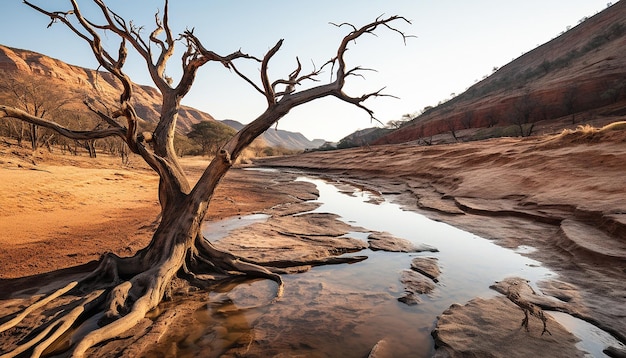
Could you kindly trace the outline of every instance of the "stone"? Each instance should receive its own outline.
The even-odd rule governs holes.
[[[524,315],[516,305],[503,296],[489,299],[477,298],[471,300],[465,305],[453,304],[439,316],[436,327],[432,334],[435,341],[436,351],[433,357],[496,357],[519,358],[543,356],[548,357],[583,357],[584,353],[576,348],[577,338],[552,318],[548,318],[551,335],[546,334],[542,335],[542,322],[537,319],[530,319],[529,323],[530,329],[528,333],[520,324]]]
[[[398,238],[387,232],[373,232],[368,236],[368,240],[370,249],[394,252],[421,252],[423,251],[438,252],[438,249],[428,245],[422,244],[418,245],[414,244],[408,240],[400,238]]]
[[[417,257],[412,260],[411,265],[411,269],[431,279],[436,283],[441,272],[438,263],[438,259],[433,257]]]
[[[400,276],[400,280],[404,285],[405,295],[397,299],[400,300],[399,301],[409,305],[414,305],[420,303],[419,294],[428,294],[432,292],[436,286],[435,285],[432,280],[412,270],[403,270]]]

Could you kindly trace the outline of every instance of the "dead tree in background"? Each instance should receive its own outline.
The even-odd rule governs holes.
[[[579,90],[576,84],[567,87],[563,94],[563,98],[562,103],[567,115],[571,114],[572,118],[572,124],[576,124],[576,117],[575,119],[576,114],[578,97],[579,93]]]
[[[534,128],[534,123],[532,122],[532,118],[537,108],[537,103],[531,96],[529,92],[526,92],[523,96],[519,97],[514,104],[514,110],[511,116],[512,123],[516,125],[519,129],[521,137],[530,137]]]
[[[82,356],[93,346],[116,338],[145,318],[147,313],[157,307],[166,294],[180,287],[181,282],[198,287],[208,287],[218,280],[244,275],[271,279],[278,284],[278,297],[282,291],[282,278],[270,269],[218,249],[203,237],[200,227],[216,187],[237,158],[252,141],[294,108],[317,99],[330,96],[363,109],[373,118],[373,112],[362,103],[368,99],[385,95],[378,91],[354,97],[343,92],[345,81],[352,76],[361,76],[362,67],[349,68],[343,59],[349,45],[362,36],[382,28],[395,32],[405,41],[407,36],[393,26],[398,22],[409,22],[399,15],[378,19],[360,28],[347,23],[335,25],[349,30],[334,54],[321,68],[304,74],[297,58],[295,69],[285,78],[271,80],[268,70],[269,63],[282,46],[283,40],[278,41],[262,58],[236,51],[223,56],[207,49],[199,39],[188,29],[176,41],[168,24],[168,0],[161,17],[157,12],[155,29],[145,39],[140,28],[128,23],[99,0],[92,0],[101,10],[102,24],[85,18],[75,0],[71,0],[71,11],[47,11],[27,1],[27,5],[51,18],[51,23],[62,23],[89,45],[100,66],[112,74],[123,86],[118,108],[110,115],[91,107],[109,127],[87,131],[76,131],[9,106],[0,106],[0,116],[20,119],[28,123],[48,128],[71,139],[88,140],[116,136],[123,139],[132,152],[141,156],[160,177],[158,192],[161,209],[161,220],[148,246],[131,257],[120,257],[111,253],[105,254],[94,271],[47,296],[41,297],[0,325],[0,332],[8,331],[4,337],[10,337],[10,356],[25,351],[37,355],[50,347],[65,347],[74,356]],[[195,186],[191,186],[181,167],[174,146],[174,133],[182,98],[189,92],[199,68],[210,62],[216,62],[226,67],[250,85],[267,100],[267,108],[223,145],[203,173]],[[124,71],[129,46],[144,59],[153,83],[163,95],[159,122],[153,132],[138,133],[138,117],[131,101],[133,94],[130,78]],[[183,43],[186,49],[182,57],[182,74],[177,84],[165,74],[166,63],[173,56],[175,43]],[[56,315],[28,329],[19,324],[33,311],[48,309],[53,304]],[[254,79],[241,72],[235,64],[241,61],[253,61],[260,65],[260,78]],[[322,69],[330,69],[333,76],[328,82],[296,91],[301,84],[318,79]],[[114,53],[104,48],[101,39],[105,32],[109,42],[119,38],[119,46]],[[85,328],[68,335],[80,323]]]
[[[458,139],[456,131],[457,133],[456,123],[453,118],[448,117],[442,120],[440,128],[440,132],[443,133],[447,131],[450,131],[451,135],[456,142],[459,142],[459,137]]]
[[[0,89],[9,95],[8,103],[36,117],[43,118],[49,118],[59,113],[59,109],[69,102],[69,98],[64,98],[61,94],[50,89],[53,85],[48,81],[43,78],[41,78],[36,81],[28,81],[18,78],[11,74],[1,71],[0,75],[7,77],[6,83],[0,85]],[[52,134],[48,131],[40,131],[39,126],[33,123],[25,123],[19,120],[18,124],[10,122],[9,123],[13,135],[21,146],[24,137],[27,136],[32,150],[34,151],[39,148],[40,144],[49,142],[52,138]],[[25,124],[28,128],[23,128]]]
[[[472,111],[466,111],[463,115],[461,119],[461,123],[464,129],[471,129],[474,119],[474,112]]]

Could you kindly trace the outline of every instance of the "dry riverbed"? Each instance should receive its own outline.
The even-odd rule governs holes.
[[[510,357],[541,356],[581,356],[575,346],[576,338],[556,322],[548,318],[548,332],[542,332],[542,319],[530,315],[528,332],[519,325],[525,314],[515,302],[533,307],[566,312],[596,324],[622,341],[626,342],[625,290],[626,272],[626,167],[626,134],[619,132],[523,140],[509,139],[432,147],[386,146],[267,160],[259,164],[299,169],[382,194],[400,204],[436,220],[446,222],[510,248],[529,246],[537,249],[526,253],[559,274],[559,279],[541,283],[541,292],[527,291],[523,278],[492,284],[499,297],[461,302],[442,312],[434,333],[438,356],[455,356],[462,352]],[[58,270],[85,264],[107,251],[129,256],[148,243],[158,214],[156,195],[157,177],[138,162],[123,167],[117,158],[90,158],[54,155],[43,152],[32,154],[20,148],[2,146],[0,156],[0,294],[5,300],[10,294],[60,274]],[[309,262],[288,272],[309,271],[312,262],[328,264],[341,254],[349,253],[357,261],[363,248],[406,252],[423,250],[385,232],[372,235],[369,240],[346,237],[346,233],[360,231],[331,214],[306,213],[315,208],[316,188],[308,182],[293,182],[298,173],[236,170],[230,171],[212,202],[208,221],[256,213],[269,215],[267,222],[255,224],[253,230],[241,229],[219,241],[219,245],[239,254],[280,266],[286,263]],[[180,314],[160,314],[154,318],[154,327],[172,327],[160,342],[182,341],[190,320],[203,321],[196,315],[203,299],[188,300],[163,310]],[[218,339],[224,344],[240,342],[215,350],[229,355],[263,356],[265,352],[256,352],[254,342],[281,331],[280,322],[264,322],[250,338],[250,327]],[[406,305],[419,304],[419,297],[437,285],[437,267],[431,262],[417,262],[411,271],[398,279],[407,287]],[[178,353],[165,343],[156,345],[149,334],[139,341],[125,340],[99,347],[94,356],[115,352],[133,342],[126,355],[166,352]],[[320,322],[320,326],[334,324],[336,330],[348,332],[372,312],[355,305],[353,322]],[[190,177],[197,177],[206,161],[193,158],[183,160]],[[372,357],[382,357],[393,351],[389,342],[383,339],[370,348]],[[224,300],[218,311],[235,320],[242,318]],[[332,287],[330,297],[350,297],[351,292]],[[362,299],[381,303],[394,297],[375,295]],[[257,301],[272,300],[251,289]],[[131,333],[139,335],[148,323],[148,319]],[[269,353],[284,354],[290,350],[287,343],[283,350]],[[297,344],[296,336],[282,341]],[[304,290],[300,296],[315,294]]]

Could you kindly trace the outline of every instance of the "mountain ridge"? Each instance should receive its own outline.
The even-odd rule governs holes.
[[[280,147],[292,150],[302,150],[318,148],[326,142],[322,139],[316,139],[310,140],[303,135],[302,133],[270,128],[265,132],[261,136],[269,146]],[[221,120],[219,121],[225,124],[236,130],[239,130],[244,127],[244,124],[231,119]]]
[[[60,60],[33,51],[8,47],[0,44],[0,71],[32,82],[39,81],[48,85],[63,89],[64,99],[68,102],[66,108],[77,111],[83,116],[96,119],[95,115],[89,111],[83,103],[84,98],[98,99],[110,108],[114,108],[118,97],[122,90],[121,85],[110,73],[68,64]],[[149,127],[157,124],[160,115],[161,99],[160,92],[154,87],[133,83],[134,98],[132,103],[144,126]],[[297,150],[302,150],[316,147],[323,144],[323,140],[310,141],[300,133],[279,130],[277,134],[269,129],[263,136],[269,146],[274,146]],[[203,121],[217,121],[212,115],[189,106],[182,105],[178,115],[177,130],[180,134],[184,135],[190,131],[193,124]],[[3,103],[7,103],[8,97],[6,93],[0,93],[0,99]],[[7,81],[7,76],[1,76],[0,81]]]

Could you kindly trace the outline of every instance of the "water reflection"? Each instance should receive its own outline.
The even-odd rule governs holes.
[[[568,330],[583,340],[577,344],[578,348],[588,353],[585,357],[607,357],[602,351],[609,346],[613,346],[622,350],[626,350],[626,346],[620,342],[608,333],[589,323],[565,313],[559,312],[547,312],[552,317]]]
[[[211,347],[221,351],[228,345],[228,353],[250,356],[269,356],[282,353],[319,357],[364,357],[377,342],[384,341],[394,356],[429,357],[433,352],[433,342],[430,333],[434,328],[437,316],[453,303],[463,303],[475,297],[489,297],[497,294],[488,287],[494,282],[510,276],[524,277],[534,283],[543,279],[554,278],[556,274],[545,268],[538,262],[444,223],[433,221],[417,213],[403,210],[397,205],[385,201],[375,193],[347,188],[343,184],[340,189],[322,180],[302,177],[297,180],[315,183],[320,193],[318,200],[321,204],[314,212],[327,212],[337,214],[350,224],[373,231],[385,231],[418,244],[427,244],[440,249],[437,253],[428,252],[413,254],[364,250],[369,259],[356,264],[336,266],[316,267],[308,273],[284,276],[285,290],[283,298],[275,303],[254,307],[260,302],[270,302],[261,295],[275,292],[267,281],[256,281],[252,284],[245,284],[230,291],[213,293],[206,310],[197,312],[197,317],[214,328],[207,329],[207,336],[212,336]],[[431,295],[421,295],[422,304],[409,307],[396,299],[404,295],[404,287],[399,281],[400,271],[410,268],[411,259],[417,256],[429,256],[438,258],[442,273],[436,288]],[[215,240],[249,220],[263,220],[267,218],[254,216],[216,224],[222,232],[210,240]],[[365,240],[368,233],[351,233],[350,236]]]
[[[316,184],[320,193],[319,201],[323,204],[315,211],[336,213],[346,221],[373,231],[386,231],[398,237],[409,240],[417,244],[424,243],[438,248],[440,252],[421,254],[439,258],[442,274],[440,281],[440,291],[442,296],[451,297],[453,302],[464,302],[476,296],[490,296],[496,294],[488,288],[494,282],[509,276],[520,276],[534,282],[544,279],[557,277],[555,273],[541,266],[540,262],[527,258],[512,250],[503,248],[487,240],[447,224],[431,220],[415,212],[402,210],[400,206],[386,201],[376,205],[368,204],[373,194],[369,192],[357,192],[357,195],[342,195],[337,192],[334,186],[322,180],[307,178],[298,179]],[[447,308],[449,300],[444,300]]]
[[[222,220],[209,222],[204,222],[202,230],[205,238],[210,241],[217,241],[227,236],[229,232],[235,229],[256,223],[257,222],[265,222],[269,217],[269,215],[263,214],[253,214],[249,215],[239,216]]]

